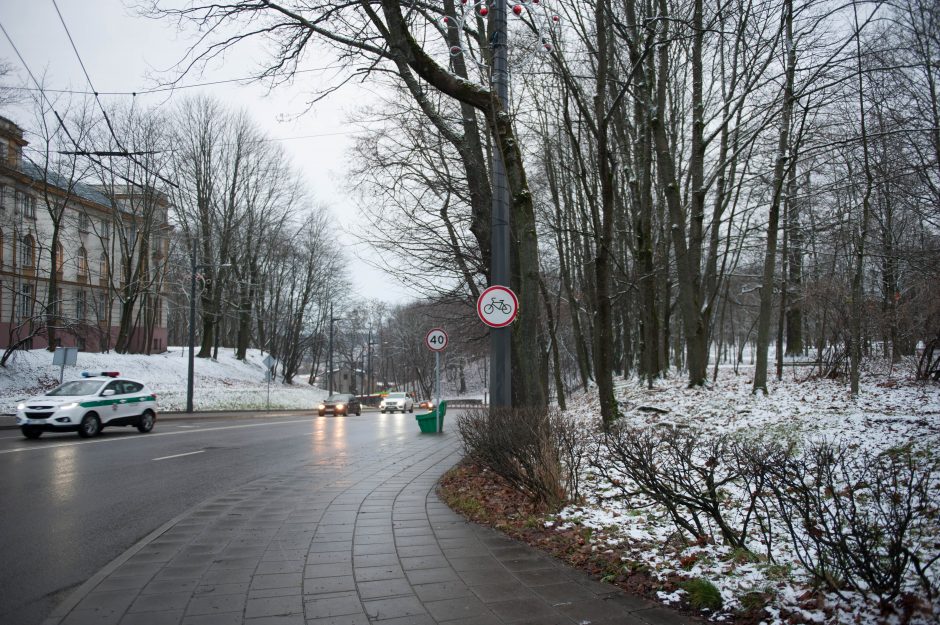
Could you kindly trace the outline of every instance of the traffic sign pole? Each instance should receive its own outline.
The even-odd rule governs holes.
[[[440,351],[435,351],[435,361],[436,383],[435,382],[436,390],[435,409],[437,410],[438,416],[438,424],[437,431],[442,432],[442,418],[440,412],[441,393],[440,380]]]
[[[448,341],[447,333],[442,328],[432,328],[427,334],[425,339],[426,345],[429,349],[435,352],[435,410],[438,412],[436,432],[441,432],[443,419],[440,413],[441,395],[440,370],[440,353],[446,348]]]

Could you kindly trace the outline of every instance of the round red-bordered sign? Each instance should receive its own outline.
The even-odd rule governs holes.
[[[428,348],[433,351],[442,351],[446,348],[448,341],[447,333],[442,328],[433,328],[427,333],[425,342]]]
[[[495,285],[486,289],[480,296],[477,303],[477,313],[481,320],[490,327],[499,328],[507,326],[514,321],[518,313],[519,304],[518,299],[514,292],[507,287],[500,285]]]

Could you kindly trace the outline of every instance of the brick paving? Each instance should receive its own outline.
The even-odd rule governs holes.
[[[459,459],[460,449],[456,432],[439,435],[410,435],[391,439],[376,449],[344,450],[288,473],[260,479],[200,505],[151,534],[87,582],[54,611],[43,625],[420,625],[433,624],[462,625],[668,625],[698,622],[658,605],[602,584],[538,551],[491,530],[469,524],[443,504],[435,494],[436,480]]]

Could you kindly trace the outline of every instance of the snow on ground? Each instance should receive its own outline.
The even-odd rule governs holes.
[[[784,381],[772,381],[770,395],[751,394],[752,367],[737,374],[721,367],[717,381],[706,389],[689,389],[683,376],[656,381],[652,390],[638,380],[621,381],[616,390],[624,420],[637,426],[664,425],[689,428],[703,436],[725,433],[764,436],[773,440],[845,441],[853,448],[873,454],[907,445],[935,462],[940,449],[940,385],[910,382],[905,372],[867,371],[863,376],[860,398],[852,400],[846,380],[813,380],[807,368],[786,368]],[[887,622],[874,605],[848,593],[842,598],[831,594],[822,599],[808,591],[807,579],[792,552],[786,550],[787,538],[781,526],[775,528],[772,553],[777,564],[770,564],[764,555],[755,557],[732,550],[718,538],[716,544],[686,545],[677,540],[677,531],[666,511],[640,496],[626,497],[621,490],[590,467],[582,473],[583,504],[566,507],[552,524],[560,528],[589,527],[596,550],[618,549],[625,567],[648,570],[661,580],[676,576],[708,579],[720,590],[725,608],[710,616],[715,621],[727,620],[729,610],[739,609],[749,593],[767,593],[776,597],[767,610],[766,624],[801,622],[873,624]],[[578,416],[596,423],[598,412],[596,395],[571,399],[570,404],[583,404]],[[926,520],[927,535],[919,538],[928,545],[940,545],[940,525]],[[934,598],[934,614],[910,622],[940,622],[940,608]],[[681,590],[660,596],[663,603],[678,602],[685,592]],[[940,507],[940,475],[933,473],[933,494]],[[755,554],[766,554],[767,546],[753,540],[749,547]],[[935,585],[940,577],[940,562],[934,563],[930,573]],[[910,573],[907,587],[916,589],[916,579]],[[807,597],[822,607],[807,609]]]
[[[267,385],[262,360],[266,355],[258,350],[249,350],[246,362],[236,360],[233,351],[220,349],[218,360],[195,358],[193,408],[198,411],[234,409],[287,409],[311,409],[328,393],[324,390],[307,384],[306,375],[297,376],[291,386],[277,381]],[[168,412],[185,410],[188,366],[185,349],[171,347],[166,353],[150,355],[82,352],[78,354],[77,365],[65,367],[64,379],[78,378],[82,371],[118,371],[124,376],[146,382],[157,395],[159,410]],[[13,414],[17,402],[56,386],[59,381],[60,367],[52,365],[52,354],[44,350],[18,351],[0,372],[0,414]]]

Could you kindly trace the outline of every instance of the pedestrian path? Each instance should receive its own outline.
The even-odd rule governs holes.
[[[427,625],[526,625],[671,625],[695,621],[658,605],[597,582],[534,549],[488,529],[469,524],[443,504],[435,494],[436,480],[460,458],[460,445],[455,432],[432,436],[412,435],[393,437],[377,449],[351,449],[314,461],[290,473],[267,477],[208,501],[152,533],[78,589],[48,617],[44,625]]]

